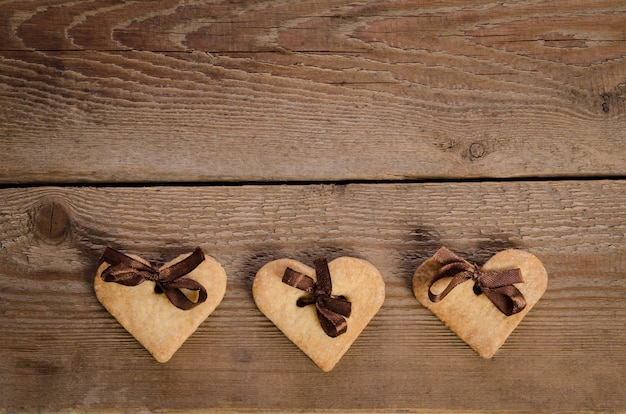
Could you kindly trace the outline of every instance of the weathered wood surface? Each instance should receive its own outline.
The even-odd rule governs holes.
[[[101,0],[85,2],[45,1],[3,1],[0,6],[0,183],[159,182],[396,180],[434,178],[498,177],[625,176],[626,168],[626,5],[622,0],[590,1],[446,1],[360,2],[344,1],[134,1]]]
[[[8,188],[0,190],[0,386],[0,410],[77,410],[302,409],[470,410],[543,411],[594,410],[618,411],[626,409],[626,244],[626,183],[617,180],[579,181],[393,184],[136,187],[58,187]],[[365,258],[379,268],[386,283],[387,298],[381,310],[332,372],[323,373],[257,310],[250,294],[254,273],[269,260],[289,256],[307,263],[320,254],[332,259],[345,254]],[[166,365],[157,362],[99,305],[91,286],[99,255],[106,244],[139,254],[151,260],[164,260],[200,245],[223,264],[228,276],[228,291],[221,305]],[[471,260],[482,262],[499,250],[510,247],[526,249],[543,260],[549,274],[548,291],[492,360],[483,360],[414,299],[410,286],[413,270],[443,243]]]
[[[489,411],[626,411],[626,182],[626,4],[620,0],[580,1],[291,1],[8,1],[0,4],[0,411],[278,410]],[[374,263],[388,284],[384,307],[332,372],[323,374],[256,309],[250,291],[255,271],[273,258],[290,257],[307,262],[320,255],[362,257]],[[93,294],[92,280],[100,252],[107,244],[161,262],[200,244],[224,266],[230,280],[224,301],[167,365],[157,363],[103,308]],[[480,263],[501,249],[518,246],[535,254],[545,263],[550,279],[546,294],[491,361],[481,359],[413,298],[409,283],[416,267],[443,244]]]

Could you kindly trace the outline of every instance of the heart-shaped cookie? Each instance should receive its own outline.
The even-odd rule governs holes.
[[[310,294],[282,281],[287,268],[318,281],[315,270],[297,261],[289,259],[280,259],[267,263],[257,272],[253,285],[253,296],[259,310],[269,319],[296,345],[306,354],[324,371],[329,372],[345,353],[383,304],[385,295],[385,284],[378,270],[371,264],[365,260],[349,257],[340,257],[327,264],[332,284],[332,296],[351,302],[351,312],[345,319],[348,329],[334,337],[328,335],[323,328],[314,303],[303,304],[299,299],[310,298]]]
[[[434,258],[444,250],[452,254],[448,249],[442,248],[435,256],[425,261],[416,271],[413,278],[413,292],[421,304],[430,310],[464,341],[469,345],[482,357],[491,358],[521,321],[538,301],[546,290],[548,278],[546,270],[537,257],[522,250],[510,249],[497,253],[480,268],[480,272],[495,272],[516,269],[520,269],[523,282],[510,285],[510,289],[520,291],[526,304],[523,308],[508,316],[500,310],[486,295],[476,288],[474,280],[468,280],[454,286],[444,298],[433,303],[432,296],[443,295],[444,288],[451,282],[450,276],[433,282],[444,265]],[[467,261],[459,258],[464,265],[471,266]],[[432,294],[429,298],[429,288]]]
[[[227,277],[221,265],[213,258],[199,251],[205,258],[194,269],[184,275],[184,279],[190,279],[196,282],[187,282],[202,285],[206,291],[206,299],[189,310],[183,310],[174,305],[166,295],[155,288],[157,282],[150,280],[145,280],[134,286],[129,286],[113,282],[104,281],[101,276],[112,264],[103,260],[97,271],[94,281],[94,288],[98,300],[117,321],[160,362],[167,362],[204,320],[210,315],[223,299],[226,289]],[[160,267],[157,271],[162,272],[183,261],[193,254],[183,254]],[[180,289],[192,301],[196,301],[199,293]],[[138,256],[129,255],[127,256],[150,267],[148,262]]]

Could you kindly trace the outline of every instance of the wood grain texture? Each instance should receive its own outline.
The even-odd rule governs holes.
[[[626,243],[626,52],[626,4],[621,0],[437,1],[229,1],[9,0],[0,2],[0,373],[0,411],[348,410],[419,411],[626,411]],[[310,264],[315,257],[335,258],[346,255],[364,258],[379,268],[387,284],[385,305],[331,373],[323,373],[257,310],[250,294],[254,274],[265,263],[285,256]],[[226,268],[229,283],[224,301],[166,365],[157,363],[99,304],[91,288],[99,254],[107,244],[161,262],[201,245]],[[481,359],[413,298],[410,285],[415,268],[444,244],[472,261],[483,262],[499,250],[511,247],[525,249],[541,258],[549,274],[548,291],[491,361]],[[377,184],[337,184],[355,180],[382,180]],[[45,186],[54,183],[92,186]],[[529,177],[530,181],[496,180]]]
[[[622,176],[626,174],[626,8],[622,0],[589,1],[437,1],[351,2],[343,0],[309,1],[134,1],[103,0],[78,2],[52,1],[4,1],[0,10],[0,183],[310,181],[501,177]]]
[[[620,411],[626,409],[626,329],[626,244],[626,185],[620,180],[483,183],[147,187],[42,187],[0,189],[0,373],[0,411],[112,410],[267,409],[401,410],[560,411]],[[332,372],[324,374],[256,309],[250,293],[254,273],[269,260],[288,256],[307,264],[321,254],[331,259],[345,255],[364,258],[379,268],[387,285],[384,306]],[[161,262],[199,245],[221,262],[228,276],[228,290],[221,305],[167,364],[158,364],[98,303],[91,287],[99,255],[106,244]],[[444,243],[471,261],[483,262],[497,251],[511,247],[525,249],[541,258],[549,274],[548,291],[492,360],[483,360],[414,299],[410,285],[414,269]]]

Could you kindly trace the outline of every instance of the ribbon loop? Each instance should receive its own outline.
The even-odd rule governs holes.
[[[204,259],[204,253],[199,246],[192,254],[181,261],[160,270],[155,266],[146,264],[112,248],[107,247],[100,257],[100,264],[105,262],[110,265],[101,273],[102,280],[129,286],[136,286],[147,280],[155,282],[155,293],[164,293],[173,305],[182,310],[189,310],[206,301],[207,297],[207,291],[198,281],[183,277],[194,270]],[[195,302],[190,300],[180,289],[198,291],[198,298]]]
[[[316,283],[314,279],[302,273],[296,271],[290,268],[286,268],[283,277],[282,282],[299,289],[305,291],[309,293],[313,293]]]
[[[291,268],[286,268],[282,278],[282,282],[311,294],[313,296],[298,299],[297,306],[305,306],[311,304],[315,304],[317,314],[321,327],[327,335],[334,338],[346,332],[347,330],[347,321],[345,318],[349,317],[351,313],[351,303],[345,297],[332,295],[332,283],[330,273],[326,259],[318,259],[314,261],[316,269],[316,280],[306,275]]]
[[[445,298],[456,286],[470,279],[474,280],[474,293],[479,294],[484,293],[487,298],[504,314],[508,316],[518,313],[526,307],[526,301],[523,295],[513,284],[523,282],[522,274],[520,269],[512,269],[490,272],[483,272],[479,266],[470,264],[445,247],[441,247],[435,254],[433,258],[442,265],[431,281],[428,290],[429,299],[433,302],[438,302]],[[436,281],[446,277],[452,277],[450,281],[441,293],[435,294],[430,290]]]

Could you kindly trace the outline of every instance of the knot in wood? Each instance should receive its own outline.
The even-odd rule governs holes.
[[[66,236],[70,221],[67,206],[62,202],[58,200],[45,200],[36,208],[34,219],[34,227],[37,234],[46,241],[54,243],[62,241]]]
[[[470,154],[473,158],[480,158],[484,156],[486,152],[485,148],[482,144],[478,143],[472,143],[470,146],[469,150]]]

